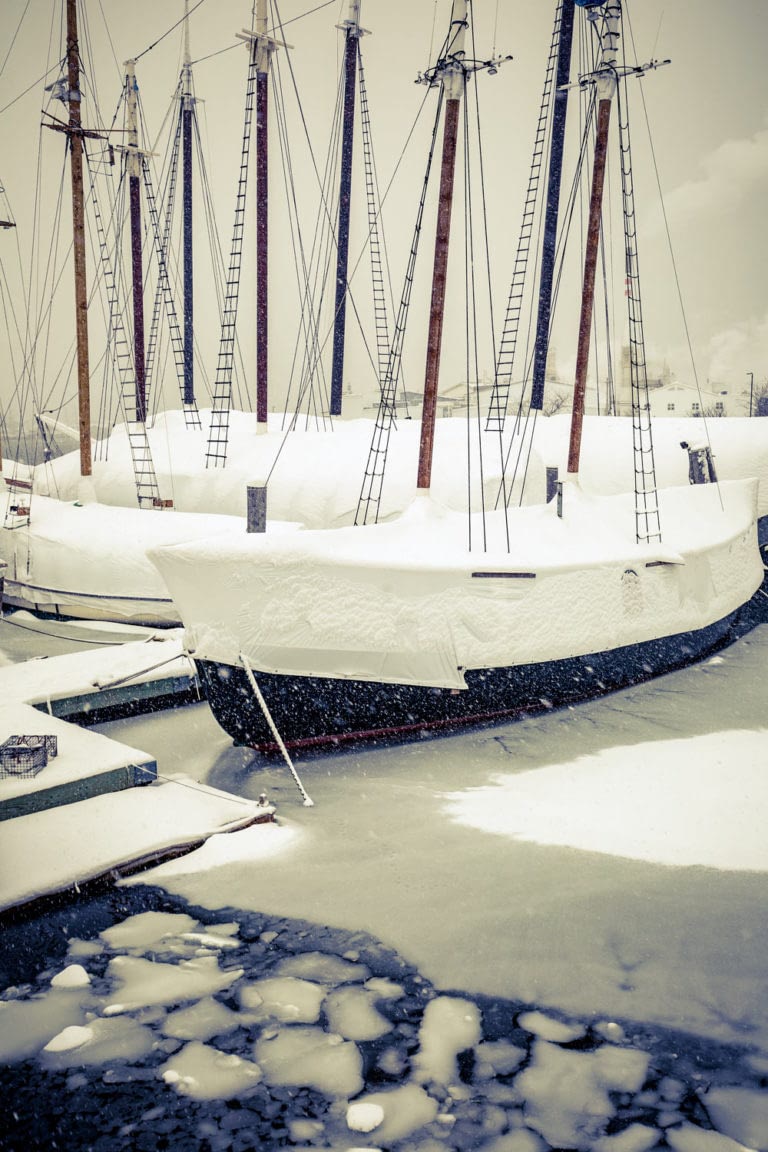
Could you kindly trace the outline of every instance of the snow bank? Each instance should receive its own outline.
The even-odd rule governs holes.
[[[768,871],[768,841],[764,832],[768,821],[768,730],[758,731],[725,731],[679,739],[610,748],[593,755],[513,775],[499,775],[492,785],[445,794],[445,810],[452,819],[483,831],[542,844],[552,844],[675,866],[699,865],[729,871]]]

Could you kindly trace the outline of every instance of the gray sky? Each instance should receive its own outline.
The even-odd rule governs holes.
[[[711,377],[737,387],[751,370],[759,381],[768,376],[767,234],[764,219],[768,188],[768,74],[762,57],[768,40],[768,7],[763,0],[642,0],[626,0],[638,60],[671,57],[672,64],[631,83],[644,93],[691,340],[701,382]],[[475,0],[477,55],[514,55],[494,78],[482,73],[476,81],[483,122],[496,333],[506,302],[553,19],[553,1]],[[451,0],[362,0],[362,22],[373,34],[364,38],[363,49],[380,181],[387,184],[425,91],[413,82],[445,35]],[[60,54],[61,4],[43,0],[28,0],[4,0],[0,38],[0,110],[0,134],[3,182],[19,225],[18,239],[24,253],[29,251],[42,85],[15,100]],[[202,128],[224,252],[229,250],[241,137],[246,58],[243,47],[211,56],[232,43],[236,32],[250,23],[250,5],[232,0],[207,0],[191,15],[191,41]],[[675,376],[691,379],[685,336],[647,142],[644,111],[638,93],[632,104],[646,340],[650,360],[667,359]],[[87,29],[102,115],[110,121],[118,98],[123,60],[143,52],[183,14],[181,0],[89,0]],[[340,35],[333,26],[346,16],[348,0],[338,0],[285,28],[318,164],[324,161],[339,69]],[[276,142],[272,143],[272,231],[271,372],[278,385],[287,373],[296,325],[295,291],[281,205],[284,198]],[[432,101],[403,163],[384,213],[396,297],[399,293],[425,162],[425,141],[432,115]],[[148,127],[156,135],[167,110],[180,67],[181,29],[176,30],[139,60],[138,75]],[[463,378],[463,356],[453,338],[463,326],[463,303],[452,302],[444,360],[446,386]],[[299,190],[306,218],[318,215],[318,193],[305,147],[297,131]],[[205,283],[200,288],[200,334],[213,376],[217,333],[206,311]],[[558,363],[566,368],[574,358],[575,331],[572,317],[556,335]],[[368,387],[360,341],[351,335],[350,373],[356,386]],[[412,387],[418,387],[423,370],[423,337],[407,349]],[[318,0],[282,0],[278,8],[285,24],[318,4]],[[359,200],[351,250],[356,253],[364,233],[365,205]],[[45,133],[45,153],[60,165],[59,134]],[[6,402],[9,390],[6,348],[2,347],[0,394]],[[428,216],[421,266],[429,264],[434,219]],[[417,281],[415,313],[423,312],[428,289],[425,279]],[[250,325],[249,281],[242,302],[244,324]],[[486,339],[480,369],[491,369],[493,358]],[[461,287],[461,270],[453,264],[449,289]],[[5,232],[0,239],[7,249],[16,244]],[[93,123],[93,109],[86,106],[85,123]],[[461,226],[453,250],[462,248]],[[7,269],[16,259],[2,254]]]

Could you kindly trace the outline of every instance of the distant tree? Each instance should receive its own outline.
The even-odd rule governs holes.
[[[745,408],[749,409],[750,393],[751,391],[752,405],[752,411],[747,415],[760,416],[768,414],[768,377],[760,384],[755,384],[752,389],[745,389],[742,394],[746,401]]]
[[[708,405],[701,409],[691,412],[694,417],[717,418],[726,416],[727,412],[723,403],[718,405]]]
[[[544,403],[543,412],[544,416],[550,416],[556,414],[563,406],[567,399],[567,393],[562,392],[558,392],[553,395]]]

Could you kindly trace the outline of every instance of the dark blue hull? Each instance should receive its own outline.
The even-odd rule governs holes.
[[[466,691],[360,681],[256,673],[257,682],[283,740],[289,748],[339,744],[351,740],[404,737],[429,729],[446,729],[524,715],[590,699],[691,664],[747,632],[767,618],[768,597],[761,589],[749,604],[706,628],[593,654],[541,663],[466,672]],[[201,660],[196,662],[203,688],[215,718],[236,743],[263,749],[275,747],[274,739],[243,668]]]

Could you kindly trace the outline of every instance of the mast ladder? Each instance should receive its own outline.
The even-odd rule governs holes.
[[[556,12],[535,139],[527,190],[504,323],[498,351],[494,382],[486,422],[486,431],[503,432],[508,408],[520,321],[525,293],[525,285],[541,184],[545,166],[545,149],[548,129],[551,119],[552,99],[557,68],[563,5],[562,0]]]
[[[196,403],[184,403],[184,344],[169,277],[167,258],[172,210],[176,179],[176,168],[172,166],[172,172],[164,228],[161,235],[161,227],[148,159],[144,156],[142,162],[146,198],[157,256],[158,277],[147,349],[146,366],[147,396],[149,392],[151,377],[155,362],[158,337],[160,306],[164,304],[186,426],[201,429],[201,423]],[[178,151],[175,143],[174,154]]]
[[[435,153],[443,101],[443,90],[441,86],[430,149],[404,283],[385,374],[382,382],[380,400],[362,486],[355,518],[355,524],[366,524],[372,518],[375,523],[378,519],[390,434],[396,418],[396,392],[401,373],[402,352],[413,287],[416,261],[421,235],[430,175]]]
[[[661,532],[657,493],[641,297],[634,188],[626,77],[619,80],[617,105],[619,125],[621,179],[625,242],[625,263],[633,433],[636,536],[638,542],[661,541]]]
[[[91,169],[88,164],[89,182],[99,249],[99,261],[103,275],[108,307],[108,343],[113,349],[113,358],[117,371],[120,387],[120,404],[125,421],[134,474],[138,507],[163,507],[161,499],[145,423],[137,419],[134,362],[120,307],[115,273],[110,258],[105,229]]]
[[[255,44],[252,48],[247,81],[243,136],[232,243],[222,311],[222,326],[212,404],[210,428],[206,452],[206,466],[222,467],[226,465],[228,443],[236,335],[236,325],[242,260],[243,240],[251,135],[258,65],[258,53]]]
[[[384,280],[379,231],[379,214],[375,189],[376,188],[369,109],[362,59],[358,39],[359,88],[365,177],[369,226],[369,242],[374,308],[379,386],[380,390],[386,377],[390,345]]]

